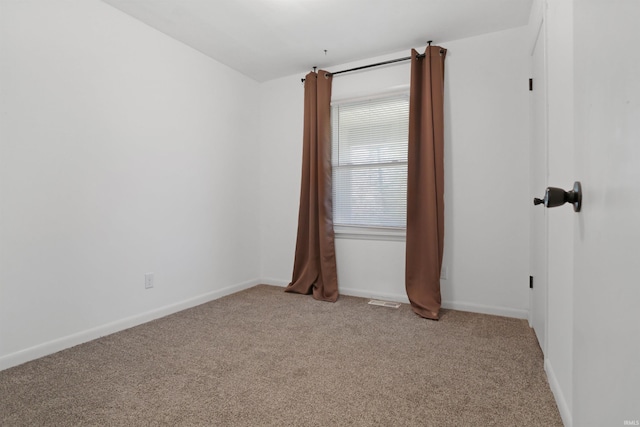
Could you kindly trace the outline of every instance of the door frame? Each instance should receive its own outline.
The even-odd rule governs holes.
[[[542,322],[542,331],[537,331],[536,338],[542,332],[542,340],[539,344],[545,357],[548,349],[548,233],[548,217],[544,206],[532,206],[530,212],[530,276],[534,277],[533,289],[529,291],[529,326],[535,329],[535,323]],[[530,99],[530,154],[534,149],[534,126],[539,123],[534,122],[534,110],[533,93],[540,93],[543,98],[543,115],[540,123],[543,127],[536,133],[542,136],[544,153],[542,157],[543,164],[533,163],[533,155],[530,161],[530,196],[531,204],[534,197],[542,197],[548,182],[549,173],[548,146],[548,120],[547,67],[546,61],[547,53],[546,21],[541,10],[539,14],[534,19],[536,31],[532,33],[530,53],[530,69],[532,77],[534,68],[536,66],[534,53],[537,47],[541,48],[542,72],[542,79],[533,82],[534,87]],[[543,230],[535,230],[534,210],[544,210],[544,221]],[[542,292],[542,310],[540,310],[540,319],[534,317],[536,311],[535,302],[535,292]],[[539,250],[534,243],[534,235],[542,239],[541,247],[542,253],[537,258],[543,265],[535,266],[535,251]],[[540,188],[535,187],[538,178],[534,172],[543,173],[544,187]],[[537,269],[541,269],[541,274],[537,274]],[[538,46],[541,41],[542,45]]]

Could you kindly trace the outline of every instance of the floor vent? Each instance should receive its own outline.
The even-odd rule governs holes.
[[[378,300],[370,300],[368,303],[369,305],[382,306],[382,307],[395,308],[395,309],[399,308],[401,304],[399,303],[386,301]]]

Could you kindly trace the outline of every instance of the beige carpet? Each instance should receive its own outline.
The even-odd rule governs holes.
[[[0,426],[97,425],[338,426],[562,426],[561,420],[544,373],[542,355],[533,333],[524,320],[445,310],[439,322],[418,318],[405,304],[399,309],[370,306],[365,299],[341,296],[337,303],[317,302],[310,297],[284,293],[281,287],[259,286],[242,292],[0,372]]]

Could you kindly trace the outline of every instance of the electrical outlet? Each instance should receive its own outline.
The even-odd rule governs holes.
[[[153,288],[154,284],[154,274],[152,273],[146,273],[145,276],[145,289]]]
[[[445,267],[443,267],[441,271],[441,274],[440,279],[445,280],[447,279],[447,268]]]

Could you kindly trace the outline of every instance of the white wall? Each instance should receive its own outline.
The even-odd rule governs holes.
[[[93,0],[1,1],[0,6],[0,126],[0,369],[254,284],[259,276],[258,226],[259,222],[257,172],[259,166],[256,126],[249,125],[257,118],[257,104],[250,101],[257,83],[142,24],[103,3]],[[143,274],[155,272],[155,289],[144,290]]]
[[[446,62],[445,126],[445,265],[448,279],[442,281],[444,306],[526,318],[528,307],[528,113],[528,59],[526,27],[442,44],[448,51]],[[261,87],[261,204],[261,277],[269,283],[284,285],[291,279],[295,243],[300,180],[303,92],[299,74],[265,83]],[[404,289],[404,242],[338,239],[336,245],[340,291],[344,293],[406,301]],[[405,63],[334,77],[333,99],[387,90],[409,85],[409,63]],[[335,70],[408,55],[408,51],[331,68]]]

